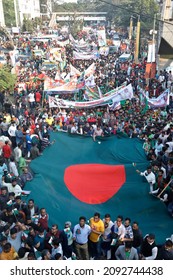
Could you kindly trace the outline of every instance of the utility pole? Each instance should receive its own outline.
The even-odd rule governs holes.
[[[138,15],[138,20],[137,25],[136,36],[135,49],[135,53],[134,60],[135,58],[135,63],[138,64],[139,50],[139,45],[140,41],[139,43],[140,39],[140,15]]]
[[[129,32],[129,40],[133,39],[132,38],[133,30],[133,18],[131,15],[130,19],[130,23]]]

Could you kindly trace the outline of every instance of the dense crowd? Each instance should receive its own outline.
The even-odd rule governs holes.
[[[168,87],[172,94],[173,77],[171,72],[161,71],[147,83],[145,76],[146,57],[140,59],[139,65],[131,61],[127,62],[127,68],[122,70],[122,65],[118,58],[121,53],[120,48],[117,53],[106,56],[101,56],[96,62],[96,68],[94,76],[96,85],[102,89],[103,94],[108,91],[121,85],[125,82],[133,85],[134,99],[121,102],[121,108],[113,111],[107,106],[85,109],[67,108],[49,108],[49,104],[44,94],[44,75],[54,79],[57,71],[54,69],[41,71],[42,58],[31,56],[26,60],[18,62],[18,81],[11,96],[7,91],[0,92],[0,101],[1,111],[0,120],[1,146],[0,169],[0,185],[1,189],[0,200],[0,259],[17,259],[21,260],[26,259],[58,260],[63,259],[167,259],[173,259],[173,239],[166,240],[164,244],[155,244],[155,234],[151,233],[143,236],[137,221],[131,222],[131,218],[124,218],[119,215],[114,223],[108,213],[102,220],[99,213],[94,213],[92,218],[87,222],[86,217],[79,217],[79,223],[73,226],[70,221],[64,222],[64,229],[60,230],[56,224],[49,225],[49,215],[44,208],[39,208],[31,197],[26,203],[27,195],[25,191],[25,183],[34,179],[34,175],[30,169],[30,162],[44,153],[44,149],[53,144],[50,140],[51,132],[62,131],[92,137],[94,142],[98,137],[115,137],[119,135],[132,138],[137,137],[143,141],[143,145],[149,164],[148,169],[143,172],[136,170],[150,183],[150,193],[159,197],[168,209],[168,215],[173,216],[173,125],[172,121],[173,107],[172,95],[168,106],[164,108],[145,108],[140,99],[140,88],[146,91],[149,97],[157,96]],[[50,47],[58,47],[57,43],[53,40],[46,43],[38,42],[31,43],[29,39],[19,38],[15,46],[24,54],[31,54],[33,49],[43,49],[48,59]],[[70,73],[70,63],[81,72],[94,62],[92,61],[74,60],[72,54],[72,47],[69,45],[64,47],[66,52],[66,66],[59,72],[64,77]],[[61,95],[61,98],[73,100],[74,95]],[[133,45],[129,45],[129,49],[133,52]],[[21,83],[26,85],[20,88]],[[85,93],[82,90],[80,97]]]

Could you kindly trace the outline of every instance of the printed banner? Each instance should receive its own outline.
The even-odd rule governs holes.
[[[93,75],[95,73],[95,69],[96,69],[95,63],[92,63],[85,71],[85,77],[88,76]]]
[[[48,95],[50,95],[56,93],[70,93],[78,91],[77,85],[77,81],[76,79],[72,79],[72,80],[68,82],[63,85],[58,86],[50,88],[51,89],[45,90]]]
[[[148,106],[154,108],[167,107],[165,106],[169,105],[169,89],[166,89],[161,95],[156,98],[148,98],[144,92],[142,93],[147,100],[148,102]]]
[[[60,108],[62,106],[69,107],[88,108],[105,105],[109,103],[112,100],[113,103],[123,101],[121,100],[131,99],[133,96],[133,89],[131,84],[127,85],[129,86],[121,87],[120,89],[116,89],[110,92],[112,93],[110,94],[107,93],[107,96],[103,96],[102,98],[96,100],[83,102],[77,102],[55,98],[56,101],[53,106],[53,96],[49,105],[50,106],[57,107],[57,103]]]
[[[67,41],[56,41],[57,44],[62,47],[67,46],[65,45],[69,44],[69,40],[65,40]]]
[[[155,58],[156,57],[155,52],[155,44],[151,43],[149,44],[148,45],[148,52],[147,59],[147,63],[152,63],[156,61]]]
[[[148,63],[146,63],[145,78],[147,79],[151,79],[155,78],[156,70],[156,63],[155,62],[151,63],[146,62]]]
[[[50,53],[49,60],[52,61],[62,61],[61,52],[61,48],[52,48],[50,49]]]
[[[71,64],[70,65],[70,72],[71,76],[76,76],[74,75],[81,76],[82,73]]]
[[[121,103],[119,102],[115,102],[112,104],[108,104],[109,108],[109,110],[114,111],[115,110],[119,110],[121,107]]]
[[[73,51],[73,58],[77,60],[77,59],[84,60],[89,60],[94,59],[95,61],[98,57],[98,53],[92,53],[88,54],[83,52],[84,53],[78,53],[80,52]]]
[[[104,47],[100,47],[99,51],[100,55],[107,56],[108,56],[109,52],[109,46],[102,46]]]
[[[106,39],[106,35],[105,28],[102,29],[98,30],[97,29],[98,43],[98,44],[100,47],[105,46],[106,46],[107,42]]]
[[[45,91],[55,88],[59,85],[59,82],[57,81],[52,80],[54,79],[47,77],[49,76],[46,76],[44,82],[44,91]]]

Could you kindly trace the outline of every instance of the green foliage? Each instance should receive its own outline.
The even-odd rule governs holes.
[[[72,34],[75,38],[77,34],[83,27],[83,21],[78,19],[78,15],[76,15],[75,12],[84,11],[86,11],[83,6],[84,5],[79,5],[75,3],[65,3],[61,5],[59,5],[55,4],[54,11],[61,12],[66,12],[68,13],[73,12],[74,14],[74,15],[69,14],[69,16],[71,19],[72,20],[65,22],[61,23],[57,23],[60,25],[58,26],[64,25],[64,24],[68,26],[71,34]],[[67,15],[68,17],[68,14]]]
[[[13,0],[2,0],[4,13],[5,23],[7,27],[15,26],[16,25],[15,21],[15,17],[14,2]]]
[[[107,12],[107,20],[114,24],[117,27],[122,27],[126,28],[129,26],[130,18],[132,15],[136,17],[136,20],[134,17],[134,26],[136,26],[137,18],[137,14],[141,15],[140,16],[141,22],[141,32],[147,33],[152,27],[154,18],[154,14],[158,12],[158,3],[154,0],[86,0],[78,0],[78,4],[70,3],[65,3],[61,5],[55,4],[54,9],[55,12],[73,12],[77,11],[90,12]]]
[[[22,32],[31,32],[35,30],[33,29],[37,29],[37,27],[42,25],[42,19],[37,17],[32,19],[27,19],[29,18],[24,17],[22,27]]]
[[[16,75],[12,74],[11,73],[10,68],[9,70],[8,66],[3,66],[5,67],[0,68],[0,91],[7,90],[11,91],[11,93],[14,89],[14,86],[17,80],[17,79]]]
[[[22,27],[22,32],[27,32],[25,31],[32,32],[33,30],[33,24],[32,20],[28,19],[25,17],[24,16]]]

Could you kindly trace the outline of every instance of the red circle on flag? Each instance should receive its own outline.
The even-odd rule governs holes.
[[[64,181],[69,191],[78,199],[83,202],[90,204],[100,204],[105,202],[115,195],[126,181],[125,169],[124,165],[116,165],[94,164],[82,164],[80,165],[72,165],[65,169],[64,177]]]

